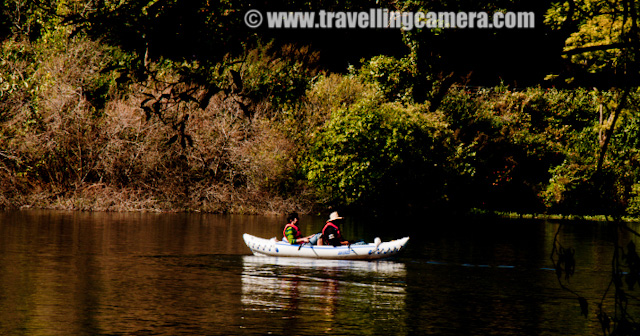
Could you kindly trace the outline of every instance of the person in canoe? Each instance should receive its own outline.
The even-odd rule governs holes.
[[[322,230],[321,237],[318,241],[318,245],[331,245],[335,246],[346,245],[350,245],[350,242],[344,239],[341,234],[339,229],[339,225],[342,222],[343,218],[339,216],[338,212],[333,211],[330,215],[329,219],[326,224]]]
[[[282,240],[289,242],[290,244],[309,243],[313,244],[317,243],[320,234],[316,234],[309,236],[303,237],[297,225],[299,221],[299,217],[297,213],[293,212],[287,218],[287,223],[284,228],[283,233],[284,239]]]

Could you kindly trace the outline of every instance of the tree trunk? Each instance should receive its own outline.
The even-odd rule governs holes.
[[[599,155],[597,161],[596,171],[596,175],[599,175],[601,171],[609,144],[614,132],[616,123],[619,116],[621,112],[626,104],[627,99],[631,89],[631,87],[626,87],[624,90],[619,103],[615,110],[612,122],[609,128],[606,130],[604,140],[601,145]]]

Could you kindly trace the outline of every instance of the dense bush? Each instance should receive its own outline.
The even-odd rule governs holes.
[[[250,113],[246,113],[243,93],[223,88],[210,95],[211,88],[184,80],[183,73],[197,66],[166,61],[150,65],[148,80],[121,85],[118,81],[122,68],[113,65],[121,54],[97,42],[81,37],[69,39],[63,34],[60,39],[7,41],[3,44],[4,56],[0,74],[2,84],[0,143],[0,177],[2,188],[1,206],[29,206],[76,209],[124,210],[128,209],[195,210],[218,212],[280,212],[303,206],[306,202],[294,200],[296,195],[284,193],[280,184],[290,178],[292,143],[281,131],[268,102],[251,102]],[[259,76],[264,70],[251,72],[251,68],[243,74],[248,78]]]
[[[510,92],[506,87],[498,87],[492,90],[483,89],[471,92],[461,89],[451,91],[444,99],[440,109],[446,115],[458,146],[466,149],[462,158],[473,172],[473,177],[454,180],[471,195],[466,201],[471,206],[490,210],[528,212],[544,212],[568,214],[607,214],[621,216],[630,200],[632,187],[640,176],[636,165],[638,142],[636,138],[638,115],[631,110],[626,110],[616,124],[612,143],[601,171],[597,171],[596,164],[607,128],[611,127],[612,113],[617,103],[618,94],[613,91],[583,90],[564,90],[533,88],[520,92]]]
[[[334,110],[329,121],[310,140],[310,145],[305,162],[305,169],[309,180],[319,193],[322,199],[331,204],[366,206],[374,204],[393,206],[415,204],[420,206],[441,198],[444,181],[443,177],[445,159],[448,154],[442,137],[442,126],[418,107],[407,108],[397,103],[381,103],[362,101],[349,107]]]
[[[392,101],[396,100],[404,102],[412,102],[412,93],[415,74],[415,64],[412,64],[411,59],[407,57],[400,59],[396,59],[395,57],[380,55],[367,60],[357,71],[352,68],[351,72],[356,73],[364,82],[377,84],[379,89],[385,98]]]

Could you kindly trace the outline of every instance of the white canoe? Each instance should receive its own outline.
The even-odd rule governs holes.
[[[336,246],[338,247],[324,245],[320,246],[307,244],[292,244],[275,238],[267,239],[257,237],[245,233],[243,237],[246,244],[256,256],[300,257],[303,258],[326,259],[343,260],[369,260],[387,258],[395,255],[404,249],[410,237],[385,242],[381,242],[378,246],[374,243],[353,245],[349,246]]]

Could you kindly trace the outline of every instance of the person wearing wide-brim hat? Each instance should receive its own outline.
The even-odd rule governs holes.
[[[337,211],[335,211],[330,214],[329,219],[328,221],[332,221],[341,220],[344,218],[342,217],[340,217]]]
[[[334,246],[347,245],[350,243],[345,240],[342,236],[339,229],[339,224],[342,222],[343,218],[339,216],[338,212],[334,210],[330,215],[322,231],[321,237],[318,241],[318,245],[332,245]]]

